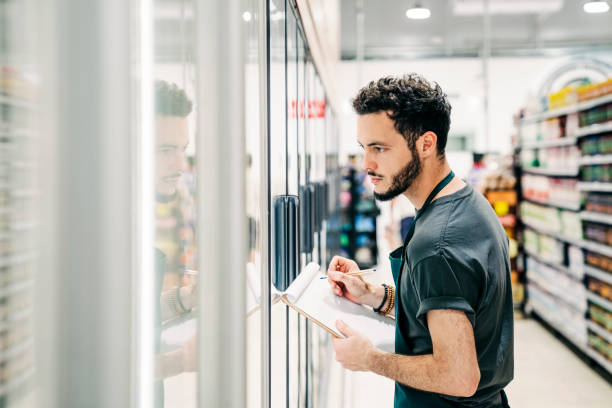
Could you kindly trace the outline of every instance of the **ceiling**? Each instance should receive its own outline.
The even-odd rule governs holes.
[[[364,21],[364,59],[424,58],[443,57],[474,57],[482,55],[484,32],[483,0],[362,0]],[[612,51],[612,10],[602,14],[587,14],[582,10],[583,0],[489,0],[490,20],[490,37],[491,56],[542,55],[569,55],[591,51]],[[341,0],[341,58],[350,60],[356,58],[358,32],[356,23],[358,0]],[[416,3],[431,9],[431,18],[424,20],[408,20],[404,12]]]

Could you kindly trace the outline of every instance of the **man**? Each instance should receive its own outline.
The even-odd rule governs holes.
[[[159,297],[156,308],[155,407],[162,408],[164,403],[163,379],[187,372],[193,372],[196,368],[196,338],[194,333],[185,333],[186,341],[178,348],[162,353],[161,335],[162,331],[162,324],[190,312],[197,305],[197,292],[194,284],[181,287],[181,279],[186,268],[194,266],[194,236],[193,229],[195,220],[191,196],[186,185],[182,182],[182,175],[186,162],[184,153],[189,140],[188,131],[188,116],[192,110],[192,104],[185,92],[174,85],[161,80],[155,82],[155,153],[156,224],[155,247],[156,292]]]
[[[170,84],[164,81],[155,81],[155,103],[156,113],[155,122],[156,144],[155,174],[156,202],[156,246],[167,256],[167,267],[162,288],[168,289],[179,285],[185,269],[194,269],[195,265],[193,201],[182,175],[186,167],[185,150],[189,141],[188,128],[188,116],[192,110],[192,104],[185,92],[174,84]]]
[[[371,371],[395,380],[395,407],[508,407],[503,388],[513,379],[513,314],[507,237],[491,207],[485,199],[453,174],[445,157],[445,147],[450,124],[450,106],[441,88],[412,73],[401,78],[387,77],[371,83],[359,91],[352,104],[358,115],[357,138],[364,151],[363,166],[371,178],[377,200],[388,200],[403,193],[417,209],[416,218],[403,246],[392,252],[391,261],[396,287],[372,286],[359,277],[345,275],[358,270],[357,263],[341,257],[332,258],[329,268],[329,281],[335,293],[357,303],[367,305],[384,314],[396,318],[395,354],[378,350],[361,334],[338,320],[337,327],[347,338],[333,340],[337,360],[347,369]]]

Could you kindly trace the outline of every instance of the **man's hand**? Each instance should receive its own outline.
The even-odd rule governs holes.
[[[197,307],[198,303],[198,290],[197,283],[192,283],[181,287],[179,293],[181,297],[181,301],[185,308],[190,309]]]
[[[376,302],[374,291],[371,286],[360,276],[351,276],[345,274],[359,272],[359,267],[355,262],[349,259],[338,256],[334,256],[328,268],[328,280],[334,292],[337,296],[343,296],[355,303],[360,304],[364,304],[372,306],[376,303],[376,307],[381,301]]]
[[[183,370],[181,371],[188,372],[192,372],[196,371],[197,367],[197,351],[196,334],[189,339],[185,343],[180,350],[181,350]]]
[[[336,353],[336,360],[345,368],[354,371],[369,371],[368,361],[370,354],[375,348],[369,340],[359,333],[352,329],[343,322],[339,320],[335,323],[337,328],[346,338],[344,339],[332,337],[333,346]]]

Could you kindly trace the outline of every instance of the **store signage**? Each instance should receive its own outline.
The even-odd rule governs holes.
[[[325,118],[326,102],[325,100],[314,100],[312,101],[308,101],[308,118]],[[298,117],[298,113],[300,118],[304,118],[305,116],[304,110],[305,106],[305,101],[302,100],[297,103],[294,99],[290,104],[290,118],[294,119]]]

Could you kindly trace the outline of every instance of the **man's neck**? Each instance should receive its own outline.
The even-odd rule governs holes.
[[[421,209],[429,195],[438,184],[449,174],[451,169],[446,159],[441,162],[432,163],[430,166],[424,165],[421,173],[410,188],[403,193],[414,206],[417,210]],[[447,194],[444,194],[445,190],[449,191],[449,187],[454,188],[448,184],[443,190],[439,192],[436,198]],[[456,184],[454,187],[458,187]]]

